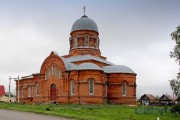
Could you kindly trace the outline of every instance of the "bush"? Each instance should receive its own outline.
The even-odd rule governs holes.
[[[180,113],[180,104],[176,105],[174,105],[171,109],[170,111],[173,113]]]
[[[47,111],[51,111],[50,107],[46,107],[45,110]]]

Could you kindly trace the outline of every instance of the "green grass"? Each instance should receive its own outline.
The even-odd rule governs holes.
[[[17,110],[27,112],[34,112],[34,113],[50,115],[60,116],[64,117],[77,119],[82,120],[157,120],[157,116],[158,118],[159,116],[160,120],[180,120],[180,114],[176,115],[169,112],[163,112],[163,114],[161,117],[160,113],[155,113],[146,115],[142,113],[140,114],[135,114],[135,108],[137,107],[132,107],[117,105],[107,105],[109,104],[101,105],[81,105],[69,104],[55,105],[35,104],[30,105],[26,104],[16,104],[0,103],[0,108],[3,109]]]

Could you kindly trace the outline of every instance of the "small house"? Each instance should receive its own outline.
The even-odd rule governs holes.
[[[174,100],[172,96],[163,94],[160,98],[159,101],[161,105],[173,105],[175,102],[175,98]]]
[[[143,94],[139,100],[141,105],[154,105],[158,103],[158,100],[151,94],[144,94],[144,96]]]
[[[0,102],[10,102],[8,101],[13,102],[15,102],[15,98],[13,94],[11,92],[10,95],[10,100],[9,97],[9,92],[5,92],[4,85],[0,85]]]
[[[4,85],[0,85],[0,96],[5,95],[5,92]]]

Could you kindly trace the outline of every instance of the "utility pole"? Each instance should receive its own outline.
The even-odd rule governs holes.
[[[18,104],[19,102],[19,91],[20,93],[19,88],[19,74],[18,77]]]
[[[11,79],[11,75],[9,78],[9,104],[11,102],[10,97],[11,96],[10,93]]]
[[[19,102],[19,76],[18,74],[18,78],[11,78],[11,76],[9,77],[9,104],[11,100],[10,99],[11,98],[10,91],[11,83],[11,79],[18,80],[18,104]]]

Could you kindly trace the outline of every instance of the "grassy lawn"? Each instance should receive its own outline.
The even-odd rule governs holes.
[[[169,111],[165,113],[164,111],[162,115],[162,117],[160,113],[155,113],[146,115],[142,113],[140,114],[135,114],[135,111],[136,107],[132,107],[117,105],[77,105],[73,104],[53,105],[49,105],[41,104],[39,105],[35,104],[31,105],[23,104],[16,104],[0,103],[0,109],[7,109],[23,111],[28,112],[32,112],[40,114],[45,114],[59,116],[70,118],[72,118],[82,120],[157,120],[157,116],[158,118],[159,116],[160,120],[180,120],[180,115],[171,114]]]

